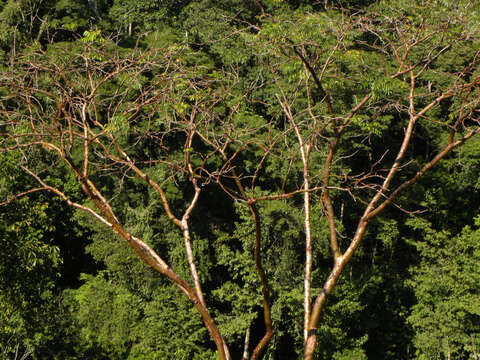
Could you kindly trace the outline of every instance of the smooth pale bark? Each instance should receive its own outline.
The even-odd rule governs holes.
[[[311,202],[309,171],[309,159],[313,143],[304,144],[304,140],[292,113],[284,93],[281,89],[283,97],[283,103],[279,98],[279,102],[285,114],[289,120],[293,128],[297,138],[300,153],[303,166],[303,179],[304,213],[305,245],[305,259],[304,282],[304,330],[303,332],[304,342],[307,341],[310,317],[311,301],[311,283],[312,261],[312,245],[311,222],[310,218]]]
[[[317,333],[320,316],[326,302],[328,296],[334,287],[345,266],[350,260],[361,241],[367,225],[367,222],[362,220],[359,225],[352,241],[349,247],[345,253],[337,259],[330,274],[321,291],[317,297],[313,305],[308,336],[304,351],[304,360],[312,360],[317,343]]]
[[[242,360],[248,360],[248,356],[249,352],[248,350],[250,341],[250,328],[249,326],[246,330],[245,335],[244,345],[244,349],[242,357]]]
[[[254,258],[256,269],[261,281],[263,298],[264,321],[266,328],[266,333],[257,345],[252,353],[251,360],[256,360],[260,358],[274,334],[275,333],[273,327],[271,317],[270,292],[266,276],[262,264],[260,255],[261,249],[261,241],[260,218],[258,211],[255,204],[249,204],[250,211],[255,225],[255,235]]]
[[[308,333],[310,317],[311,299],[311,283],[312,261],[312,240],[311,233],[310,210],[310,194],[309,189],[308,174],[304,179],[304,190],[305,188],[304,200],[305,232],[306,230],[305,239],[305,261],[304,284],[304,342],[306,342],[308,337]]]

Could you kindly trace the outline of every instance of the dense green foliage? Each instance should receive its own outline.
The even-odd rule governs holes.
[[[169,219],[157,190],[148,184],[148,178],[162,186],[174,215],[186,212],[200,180],[201,194],[188,220],[196,265],[208,307],[235,360],[242,357],[246,333],[250,335],[249,353],[265,334],[262,288],[254,259],[256,228],[247,199],[273,196],[303,189],[304,172],[293,122],[304,141],[322,133],[310,156],[311,186],[321,188],[328,155],[338,131],[329,126],[334,114],[347,114],[366,96],[369,103],[353,115],[334,156],[330,184],[340,249],[346,251],[364,209],[392,166],[405,134],[411,109],[435,105],[417,124],[392,190],[420,172],[446,145],[460,113],[470,114],[453,138],[459,139],[479,124],[478,83],[470,85],[480,74],[477,68],[480,46],[480,7],[473,1],[300,1],[46,0],[0,0],[1,113],[0,126],[0,355],[10,360],[28,351],[32,359],[217,359],[216,349],[198,311],[176,285],[143,262],[120,236],[79,207],[71,207],[52,191],[36,191],[40,179],[76,203],[93,210],[97,204],[73,170],[85,161],[83,134],[65,124],[88,124],[91,132],[89,177],[104,195],[124,228],[154,249],[185,280],[190,276],[183,234]],[[480,346],[480,135],[450,152],[369,224],[361,243],[330,295],[319,324],[316,359],[334,360],[395,359],[470,359]],[[257,202],[261,257],[270,289],[272,323],[276,331],[265,352],[264,359],[297,359],[302,358],[305,244],[303,193]],[[322,193],[311,191],[312,266],[312,296],[321,293],[332,267],[327,211]],[[124,149],[146,176],[137,178],[118,148]],[[407,63],[419,70],[413,99]],[[319,88],[308,66],[323,77]],[[52,153],[53,146],[68,149],[59,157]],[[319,118],[330,120],[322,129],[316,122]],[[199,135],[188,143],[192,126]],[[234,183],[240,177],[246,196]],[[446,101],[435,101],[444,92]]]

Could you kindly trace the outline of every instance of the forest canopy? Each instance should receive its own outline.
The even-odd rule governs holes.
[[[0,351],[5,359],[350,359],[476,359],[480,350],[480,68],[480,5],[477,1],[409,0],[242,1],[0,0]]]

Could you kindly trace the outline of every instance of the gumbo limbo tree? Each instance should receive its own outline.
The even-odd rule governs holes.
[[[302,210],[303,228],[298,232],[303,248],[302,292],[303,298],[303,359],[314,359],[318,341],[318,331],[322,313],[330,293],[360,245],[369,225],[390,205],[409,213],[417,210],[402,206],[408,190],[444,158],[455,155],[455,149],[479,133],[479,34],[467,12],[457,12],[445,19],[443,6],[434,2],[427,8],[411,4],[400,9],[378,4],[360,15],[331,10],[325,13],[270,18],[235,33],[244,42],[246,56],[257,66],[248,73],[241,65],[222,68],[205,60],[200,45],[190,47],[185,41],[162,47],[151,45],[124,49],[93,31],[77,42],[35,46],[14,53],[1,78],[1,149],[4,157],[32,179],[29,186],[16,193],[4,194],[3,205],[38,192],[49,192],[80,211],[88,213],[128,243],[145,263],[172,281],[196,308],[216,347],[219,359],[232,359],[226,337],[222,336],[199,270],[203,259],[195,253],[195,226],[212,221],[198,210],[200,202],[208,204],[208,197],[222,196],[230,200],[231,218],[237,218],[239,211],[250,228],[246,234],[252,244],[251,265],[258,276],[248,295],[261,305],[265,331],[257,344],[250,344],[249,329],[246,333],[242,358],[259,359],[272,342],[277,324],[271,313],[278,298],[271,278],[273,262],[266,261],[267,243],[272,235],[265,228],[263,213],[268,204],[285,204]],[[183,241],[188,278],[172,265],[161,243],[152,244],[136,235],[126,224],[121,194],[134,190],[154,195]],[[322,283],[312,283],[318,243],[329,244],[332,268]],[[81,188],[83,196],[51,176],[58,169]],[[328,239],[318,239],[316,232],[320,219],[327,229]],[[431,149],[421,156],[411,148],[424,146],[428,137]]]

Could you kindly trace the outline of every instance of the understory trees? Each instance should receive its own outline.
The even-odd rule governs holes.
[[[457,150],[480,134],[479,105],[479,30],[475,15],[478,9],[465,2],[466,11],[434,0],[426,2],[394,2],[375,4],[358,12],[343,9],[279,11],[256,2],[247,10],[261,12],[257,18],[231,17],[221,40],[205,30],[210,25],[188,16],[200,3],[185,8],[185,37],[172,30],[139,36],[133,46],[123,46],[93,29],[76,41],[32,45],[12,53],[0,79],[2,102],[0,126],[2,162],[23,172],[22,189],[2,185],[3,205],[45,192],[61,199],[75,209],[75,220],[95,233],[97,241],[89,247],[93,257],[113,265],[101,274],[84,276],[85,283],[70,298],[85,339],[117,357],[151,358],[152,353],[131,345],[153,343],[157,356],[214,357],[206,339],[208,332],[219,359],[273,357],[288,342],[292,358],[365,358],[364,345],[368,337],[340,321],[362,309],[362,264],[353,264],[357,251],[362,257],[362,243],[380,240],[384,249],[400,235],[396,212],[412,216],[426,207],[416,189],[435,169],[458,156]],[[181,311],[182,330],[168,332],[154,341],[148,329],[160,317],[169,322],[174,311]],[[121,237],[151,269],[139,265],[119,242]],[[418,305],[410,317],[414,328],[424,326],[414,322],[426,312]],[[155,341],[177,343],[175,353]],[[94,313],[101,306],[108,306],[110,316]],[[178,293],[170,291],[173,283],[186,298],[177,301]],[[422,269],[413,279],[429,276],[428,269]],[[431,256],[427,247],[418,246],[423,257]],[[193,338],[184,345],[177,335]],[[340,280],[349,272],[350,283]],[[122,328],[112,318],[122,318]],[[423,297],[427,290],[415,289]]]

